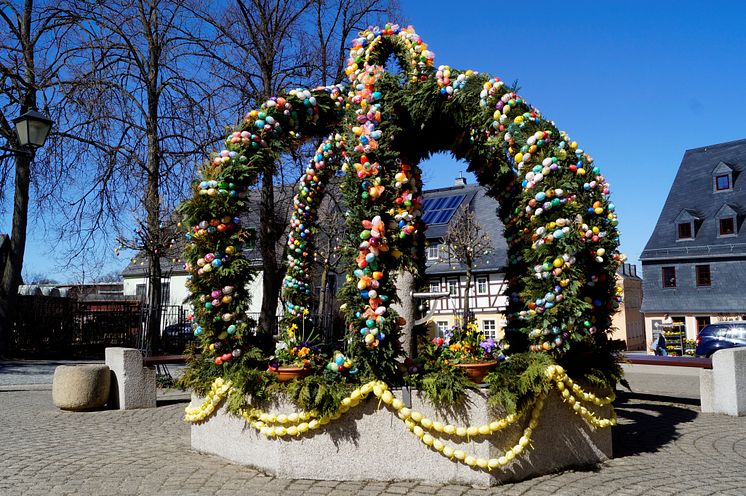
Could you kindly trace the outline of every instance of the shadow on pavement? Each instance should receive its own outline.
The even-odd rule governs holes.
[[[612,431],[613,443],[613,457],[617,458],[639,454],[657,452],[660,448],[677,439],[680,435],[678,431],[678,425],[683,423],[692,422],[698,415],[698,411],[678,404],[700,403],[692,400],[642,394],[620,393],[614,405],[619,423]]]

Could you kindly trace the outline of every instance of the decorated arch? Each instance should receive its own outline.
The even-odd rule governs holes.
[[[389,25],[364,31],[353,42],[346,71],[349,81],[335,86],[295,90],[268,100],[260,108],[247,113],[240,127],[227,138],[225,148],[203,168],[192,199],[182,206],[188,231],[187,268],[191,273],[190,289],[195,310],[195,334],[219,367],[241,354],[244,334],[249,328],[242,316],[248,296],[244,288],[253,271],[241,253],[250,233],[240,225],[247,190],[280,154],[306,141],[323,139],[300,181],[294,203],[287,245],[287,272],[282,283],[288,324],[304,328],[313,299],[311,268],[318,219],[317,210],[331,176],[343,173],[342,190],[347,210],[349,269],[342,293],[351,353],[369,375],[389,380],[397,374],[398,331],[402,321],[390,307],[396,301],[395,274],[401,268],[419,275],[423,269],[422,183],[419,162],[434,152],[447,151],[466,161],[488,193],[498,200],[509,248],[508,287],[508,340],[515,348],[562,355],[577,344],[605,340],[617,299],[614,275],[619,263],[617,218],[609,198],[609,186],[590,155],[512,89],[496,77],[434,65],[434,55],[412,28]],[[397,75],[386,71],[385,64],[393,56],[403,71]]]
[[[187,238],[186,258],[197,348],[184,383],[206,398],[202,404],[186,411],[189,422],[202,422],[228,397],[230,409],[267,437],[303,434],[328,424],[372,393],[392,409],[428,447],[470,466],[490,470],[508,464],[529,445],[547,391],[553,387],[594,427],[608,427],[615,422],[595,415],[589,405],[604,407],[614,399],[585,392],[562,369],[572,354],[608,354],[611,316],[620,302],[614,274],[623,257],[618,251],[617,219],[604,176],[587,153],[498,77],[434,65],[434,56],[412,27],[387,26],[364,31],[353,41],[346,73],[349,81],[333,86],[295,90],[272,98],[250,112],[225,141],[225,148],[201,169],[191,198],[181,206]],[[508,247],[508,329],[502,346],[509,358],[488,382],[492,393],[516,383],[531,385],[514,409],[517,414],[531,413],[521,441],[499,458],[474,458],[437,440],[435,432],[458,437],[489,436],[520,419],[512,414],[486,425],[459,428],[435,422],[409,409],[388,390],[412,370],[403,367],[399,333],[404,319],[395,312],[397,273],[407,271],[419,279],[424,273],[421,160],[444,150],[467,162],[488,194],[497,199]],[[270,355],[262,351],[256,331],[246,315],[249,281],[256,275],[244,252],[253,232],[242,224],[249,188],[287,151],[309,141],[321,142],[300,179],[294,199],[286,248],[287,270],[283,279],[283,333],[301,343],[285,353],[309,354],[314,346],[293,336],[314,328],[312,265],[319,226],[319,207],[331,179],[340,175],[347,236],[342,248],[347,256],[346,281],[340,293],[346,326],[345,346],[316,368],[303,369],[315,375],[291,382],[286,391],[305,411],[288,415],[268,414],[247,403],[247,394],[259,401],[272,393],[273,375],[265,372]],[[392,56],[402,70],[386,71]],[[507,377],[513,370],[525,375],[521,382]],[[454,369],[446,359],[439,375]]]

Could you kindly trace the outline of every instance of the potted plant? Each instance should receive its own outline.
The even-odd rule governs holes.
[[[286,330],[282,332],[276,346],[275,353],[269,361],[268,371],[274,375],[278,381],[284,382],[309,375],[314,367],[322,359],[319,346],[314,344],[312,335],[306,338],[297,334],[297,326],[294,322]]]
[[[498,344],[491,338],[485,339],[484,334],[480,331],[476,322],[471,321],[463,327],[455,326],[450,330],[445,332],[444,336],[433,339],[432,343],[436,346],[439,358],[449,364],[462,369],[471,381],[478,384],[482,383],[485,377],[496,365],[498,361],[505,360]]]

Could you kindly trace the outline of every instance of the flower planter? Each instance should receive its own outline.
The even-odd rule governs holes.
[[[446,457],[423,444],[392,411],[383,406],[375,397],[371,397],[324,427],[312,432],[270,439],[249,427],[244,419],[227,413],[224,406],[203,422],[193,424],[191,428],[191,447],[199,452],[214,454],[241,464],[252,466],[276,477],[324,480],[373,480],[382,481],[413,480],[441,484],[452,483],[488,486],[545,475],[572,467],[586,466],[602,462],[612,456],[611,429],[594,429],[565,402],[555,389],[547,398],[532,438],[532,447],[507,466],[491,471],[470,467]],[[411,393],[412,409],[434,420],[461,425],[481,425],[505,414],[488,408],[485,390],[470,391],[464,407],[446,410],[437,410],[415,390]],[[448,445],[485,459],[500,456],[519,439],[528,420],[524,418],[512,426],[488,436],[474,438],[449,436],[443,438]],[[292,404],[281,398],[261,408],[274,414],[297,412]],[[593,409],[602,417],[608,417],[611,409],[604,407]],[[204,398],[193,396],[192,407],[201,404]],[[394,396],[401,399],[403,392],[393,389]]]
[[[282,366],[275,368],[270,367],[268,371],[276,376],[276,380],[280,382],[287,382],[297,378],[305,377],[311,373],[311,369],[304,367],[295,367]]]
[[[497,362],[495,361],[489,361],[487,362],[459,364],[455,364],[453,365],[463,370],[469,379],[476,384],[480,384],[483,383],[485,376],[496,366]]]

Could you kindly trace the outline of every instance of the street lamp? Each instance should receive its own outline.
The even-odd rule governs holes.
[[[30,110],[13,120],[19,145],[21,149],[16,149],[0,146],[0,149],[11,153],[0,156],[2,158],[7,156],[18,155],[32,156],[34,151],[38,148],[44,145],[54,122],[44,115],[34,110]]]

